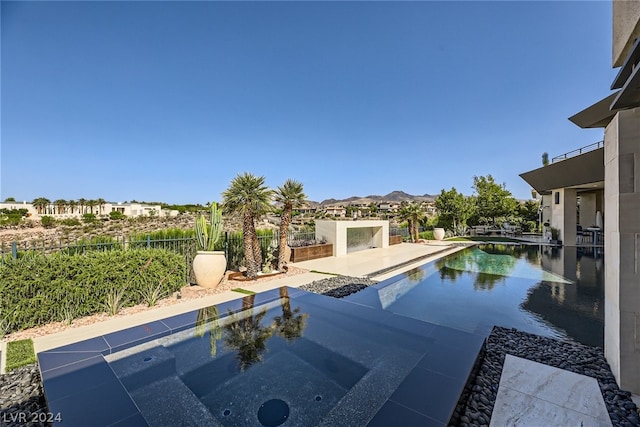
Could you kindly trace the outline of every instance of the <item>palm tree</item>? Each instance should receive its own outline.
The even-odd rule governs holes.
[[[64,209],[67,203],[67,201],[63,199],[58,199],[53,202],[57,209],[57,213],[60,214],[64,213]]]
[[[271,208],[270,201],[273,192],[264,185],[265,177],[257,177],[250,173],[245,172],[236,176],[232,181],[229,187],[222,193],[223,199],[222,206],[223,212],[242,217],[243,227],[243,234],[244,252],[247,270],[247,277],[254,280],[257,276],[257,272],[261,270],[262,258],[260,245],[255,230],[255,220],[262,216]]]
[[[72,215],[75,211],[76,206],[77,208],[77,202],[74,200],[69,200],[68,203],[70,209]]]
[[[371,202],[369,205],[369,209],[370,215],[377,215],[378,211],[379,211],[378,204],[375,202]]]
[[[82,198],[78,199],[78,201],[80,208],[80,214],[84,214],[85,213],[85,209],[84,208],[86,204],[86,199]]]
[[[275,192],[275,201],[283,204],[283,208],[281,216],[278,252],[278,263],[277,270],[282,271],[286,262],[285,257],[285,250],[287,243],[287,237],[288,231],[291,221],[292,209],[301,207],[305,203],[306,199],[303,189],[303,184],[294,180],[287,179],[283,185],[277,188]]]
[[[409,228],[411,238],[413,242],[418,242],[418,231],[419,221],[424,218],[425,214],[420,205],[414,202],[403,202],[400,209],[399,215],[402,220],[407,220]]]
[[[99,213],[102,214],[104,206],[106,203],[106,201],[102,198],[98,198],[96,201],[97,204],[99,208]]]
[[[32,201],[32,205],[37,209],[38,214],[42,214],[44,209],[50,204],[50,200],[44,197],[40,197],[38,198],[37,198]]]
[[[96,206],[97,202],[96,200],[91,199],[87,201],[86,200],[86,205],[89,207],[91,215],[92,214],[94,214],[93,208]]]

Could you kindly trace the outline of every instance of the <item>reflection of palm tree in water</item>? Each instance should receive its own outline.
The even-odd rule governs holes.
[[[426,274],[425,270],[421,268],[415,268],[404,273],[405,277],[412,283],[416,283],[420,282],[425,278]]]
[[[452,259],[445,258],[435,263],[439,269],[441,279],[448,279],[455,282],[457,278],[466,273],[474,274],[474,289],[479,290],[491,290],[498,282],[503,281],[505,277],[511,274],[517,263],[521,253],[505,245],[485,245],[482,249],[476,248],[472,250],[463,252],[458,256]]]
[[[215,357],[217,352],[217,340],[222,337],[222,332],[219,321],[219,313],[216,305],[202,308],[198,311],[195,329],[195,335],[199,337],[203,337],[207,330],[207,325],[209,330],[210,346],[210,351],[211,357]]]
[[[282,315],[274,318],[274,323],[277,335],[289,341],[292,341],[302,336],[303,332],[306,327],[306,320],[308,316],[308,313],[299,314],[300,310],[300,306],[292,311],[288,294],[288,289],[282,286],[279,290],[281,302]]]
[[[231,315],[230,322],[224,326],[225,335],[224,338],[224,343],[228,348],[236,350],[240,369],[243,371],[253,364],[262,360],[262,354],[266,348],[266,341],[273,335],[276,325],[272,324],[268,326],[262,326],[261,322],[267,313],[266,307],[257,314],[253,316],[253,310],[255,295],[250,295],[242,298],[243,310],[239,313]]]
[[[506,280],[504,276],[488,274],[478,273],[474,282],[474,290],[492,290],[497,283]]]

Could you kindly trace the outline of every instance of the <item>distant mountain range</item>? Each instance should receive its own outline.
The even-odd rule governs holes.
[[[427,194],[421,195],[413,195],[400,191],[394,191],[384,196],[376,195],[371,195],[364,197],[358,196],[354,196],[344,199],[327,199],[320,202],[310,202],[311,205],[317,205],[326,206],[339,204],[360,203],[383,202],[392,202],[413,201],[433,201],[437,196]]]

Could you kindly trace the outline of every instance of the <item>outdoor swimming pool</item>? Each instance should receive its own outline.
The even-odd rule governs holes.
[[[349,297],[350,300],[421,320],[487,336],[493,325],[515,328],[528,332],[561,339],[569,338],[588,345],[604,347],[604,277],[603,256],[599,248],[554,247],[550,246],[490,244],[468,249],[390,279]]]
[[[484,337],[413,319],[388,312],[291,288],[280,288],[47,351],[38,355],[49,411],[62,414],[62,425],[165,426],[237,426],[320,425],[333,426],[446,425],[451,417],[483,344]]]
[[[463,251],[395,277],[340,300],[286,287],[250,296],[39,353],[38,358],[50,412],[63,414],[63,425],[111,425],[115,426],[284,425],[447,425],[466,384],[485,338],[494,323],[548,336],[573,339],[593,345],[602,345],[602,257],[598,254],[578,253],[575,248],[489,245]]]

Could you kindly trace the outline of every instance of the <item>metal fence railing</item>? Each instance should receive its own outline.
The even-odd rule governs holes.
[[[189,270],[197,249],[195,237],[173,238],[154,238],[150,235],[132,238],[101,236],[68,242],[48,240],[44,240],[4,243],[0,243],[0,265],[4,264],[6,260],[36,254],[46,255],[56,253],[72,255],[81,255],[89,252],[136,249],[161,249],[174,252],[184,256]],[[234,234],[224,233],[217,249],[225,251],[228,269],[235,269],[243,263],[244,257],[243,239],[241,234]],[[279,235],[278,230],[268,234],[258,236],[264,259],[268,252],[276,248],[279,241]],[[298,240],[310,240],[315,239],[315,232],[295,233],[288,233],[288,243]]]
[[[604,147],[604,141],[600,141],[595,143],[594,143],[555,157],[552,159],[552,163],[558,162],[573,157]]]

